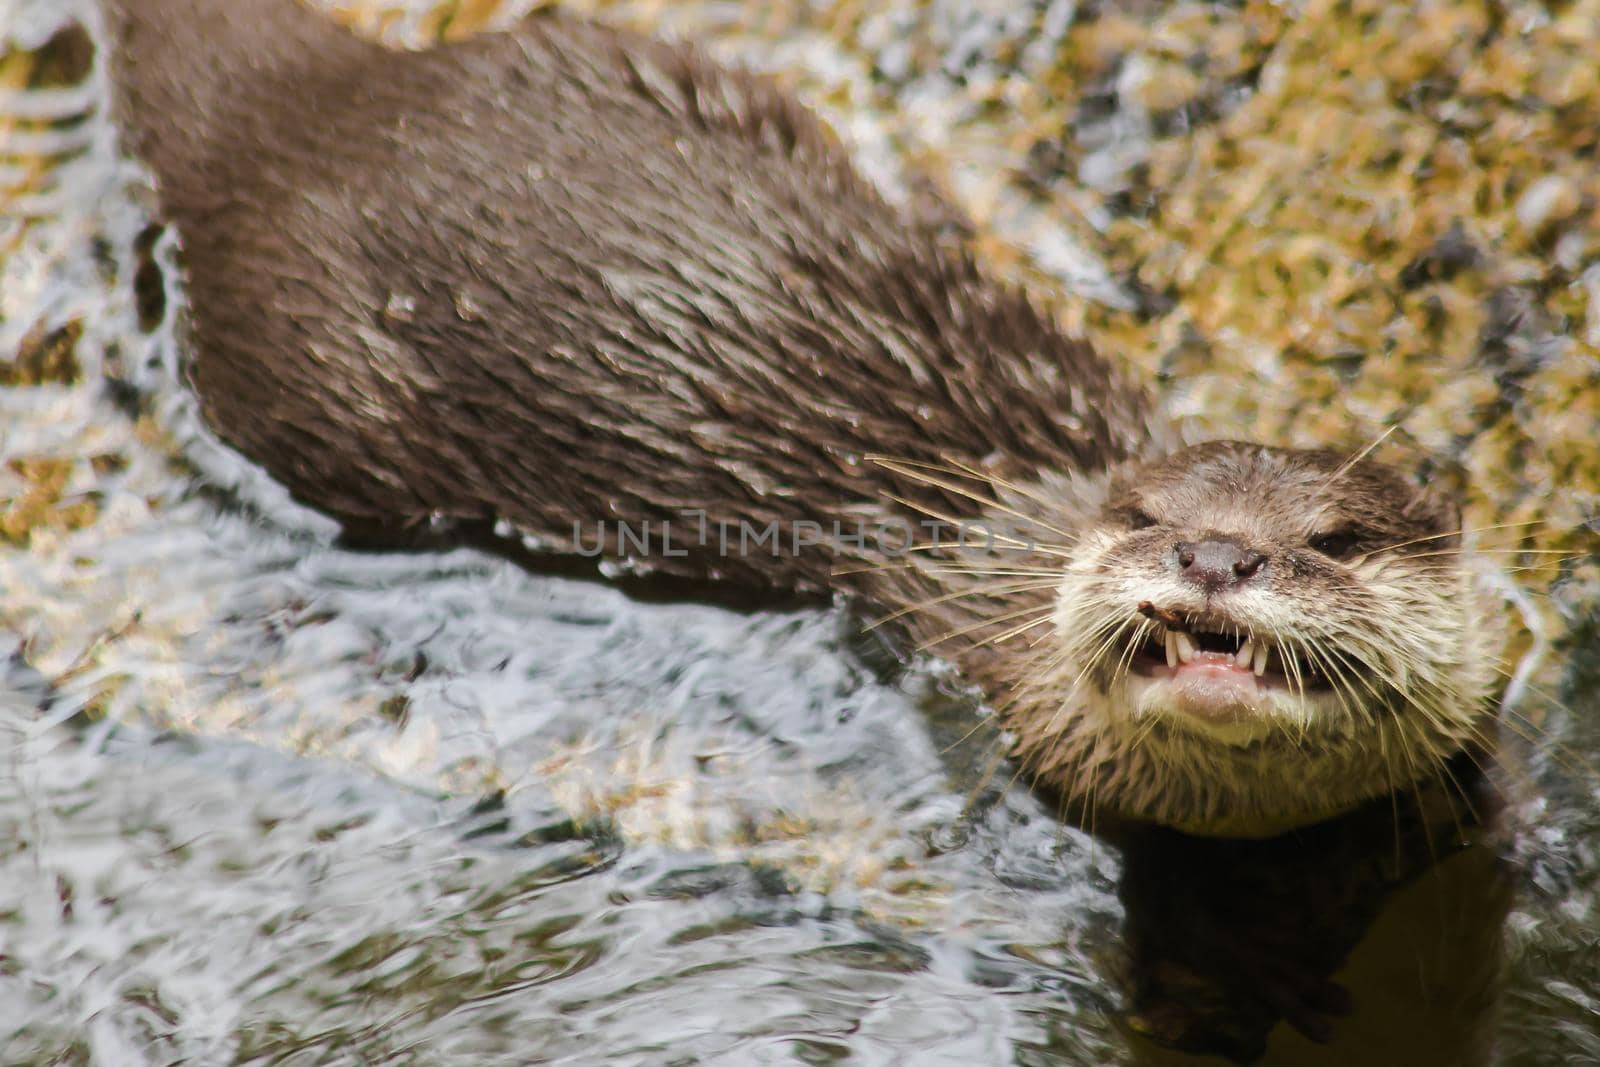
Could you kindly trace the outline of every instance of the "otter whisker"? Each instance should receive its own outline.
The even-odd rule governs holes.
[[[1421,715],[1440,736],[1448,736],[1453,732],[1445,717],[1428,702],[1412,698],[1403,682],[1383,669],[1374,658],[1356,657],[1354,662],[1340,650],[1332,648],[1331,653],[1348,666],[1379,706],[1390,703],[1392,696],[1399,696],[1403,698],[1407,707]],[[1389,686],[1388,694],[1379,691],[1366,677],[1367,673],[1375,674]],[[1411,666],[1415,670],[1419,665],[1413,662]]]
[[[1285,656],[1280,653],[1280,657],[1285,669],[1285,676],[1289,680],[1292,690],[1302,704],[1307,698],[1307,691],[1298,660],[1298,656],[1294,655]],[[1294,645],[1298,646],[1298,641],[1293,641]]]
[[[1099,642],[1083,659],[1083,666],[1071,683],[1066,687],[1066,692],[1056,703],[1040,735],[1048,737],[1054,736],[1061,716],[1068,708],[1070,699],[1077,694],[1086,677],[1098,666],[1104,653],[1116,643],[1128,622],[1124,619],[1111,617],[1087,633],[1079,648]],[[1060,655],[1064,661],[1067,652],[1073,651],[1073,646],[1063,646]],[[1036,672],[1032,677],[1036,680],[1042,676],[1042,672]]]
[[[991,717],[979,717],[974,723],[953,742],[939,750],[939,756],[945,756],[954,751],[987,727],[996,727],[995,723]],[[1005,758],[1002,752],[1000,759]]]
[[[1126,675],[1131,667],[1131,663],[1139,648],[1148,635],[1154,631],[1155,625],[1147,620],[1140,620],[1135,631],[1129,635],[1122,653],[1113,672],[1113,681]]]
[[[1440,775],[1441,771],[1450,778],[1450,784],[1454,785],[1476,819],[1476,813],[1460,784],[1449,771],[1437,741],[1431,742],[1421,734],[1420,728],[1407,722],[1402,716],[1391,720],[1393,727],[1404,735],[1409,734],[1413,741],[1402,750],[1414,781],[1421,770],[1410,756],[1413,751],[1420,752],[1435,766],[1434,773],[1443,788],[1446,783]],[[1422,700],[1408,699],[1406,704],[1421,717],[1434,730],[1436,739],[1448,739],[1453,743],[1458,733],[1458,729],[1453,729],[1439,710]],[[1476,726],[1470,722],[1463,725],[1469,738],[1480,735]],[[1394,692],[1402,694],[1406,691],[1393,680],[1386,677]],[[1456,820],[1458,832],[1464,832],[1452,802],[1450,815]],[[1374,698],[1382,700],[1374,690]],[[1380,670],[1374,669],[1374,673],[1385,674]],[[1476,763],[1476,757],[1470,757]]]
[[[1026,697],[1032,697],[1043,678],[1067,659],[1071,650],[1062,646],[1051,653],[1029,661],[1029,669],[1022,674],[1014,688],[1000,701],[995,705],[997,710],[1007,710],[1016,706]]]
[[[1074,769],[1074,781],[1080,776],[1087,776],[1087,787],[1080,792],[1081,800],[1079,811],[1078,827],[1081,832],[1088,832],[1093,836],[1095,800],[1100,780],[1098,759],[1091,763],[1090,758],[1099,754],[1094,747],[1089,746],[1085,748],[1078,764]]]
[[[974,808],[980,795],[992,780],[995,773],[1006,760],[1008,753],[1001,749],[996,751],[974,785],[968,792],[963,803],[964,813],[969,812]],[[1016,779],[1014,775],[1012,781],[1013,785]],[[971,730],[967,736],[971,736]]]
[[[1530,745],[1538,746],[1543,742],[1549,742],[1551,756],[1567,771],[1591,778],[1600,778],[1600,770],[1580,752],[1555,738],[1541,725],[1512,707],[1502,702],[1500,723]],[[1524,687],[1569,717],[1577,715],[1572,708],[1539,687],[1529,684]],[[1515,681],[1515,674],[1494,663],[1493,669],[1509,681]]]
[[[1062,576],[1059,570],[1050,569],[988,568],[974,567],[970,568],[959,566],[949,567],[936,563],[923,569],[927,573],[937,577],[952,576],[1005,577],[1014,578],[1035,578],[1043,580],[1052,586],[1060,584]]]
[[[1160,718],[1151,716],[1139,731],[1134,734],[1129,744],[1130,748],[1141,748],[1160,725]]]
[[[928,570],[935,568],[981,574],[991,573],[990,568],[1005,568],[1009,572],[1024,572],[1041,576],[1062,573],[1060,564],[1033,566],[1023,563],[1005,563],[937,557],[931,554],[935,551],[951,551],[952,545],[914,545],[905,548],[906,558],[891,558],[834,570],[835,575],[841,575],[914,568]]]
[[[1477,547],[1472,549],[1460,548],[1449,548],[1408,555],[1407,560],[1413,560],[1440,557],[1470,555],[1528,555],[1533,556],[1544,555],[1567,556],[1562,562],[1592,558],[1584,553],[1568,555],[1568,550],[1560,549],[1544,549],[1513,547],[1491,548]]]
[[[1507,717],[1502,717],[1498,723],[1521,741],[1531,746],[1540,747],[1546,742],[1553,742],[1549,735],[1529,720],[1515,721]],[[1565,746],[1555,742],[1558,751],[1551,751],[1551,757],[1557,759],[1565,771],[1592,775],[1596,773],[1593,767],[1583,764],[1571,764],[1564,761],[1564,756],[1572,751]]]
[[[1353,468],[1371,453],[1399,428],[1399,423],[1392,425],[1328,476],[1322,484],[1323,489],[1336,481]]]
[[[1400,865],[1403,854],[1402,825],[1399,807],[1398,787],[1389,746],[1386,742],[1386,733],[1380,730],[1378,738],[1378,746],[1390,802],[1394,840],[1396,869],[1400,869]]]
[[[1288,641],[1295,656],[1286,658],[1285,662],[1303,657],[1331,683],[1334,692],[1346,717],[1352,720],[1358,718],[1351,704],[1353,694],[1342,674],[1332,672],[1315,649],[1309,637],[1297,637]],[[1303,687],[1296,711],[1297,718],[1304,720],[1309,718],[1305,708],[1305,695]],[[1299,662],[1294,662],[1295,677],[1300,678]],[[1309,724],[1302,726],[1302,735],[1309,728]]]
[[[1316,648],[1309,639],[1301,645],[1307,656],[1324,675],[1334,681],[1334,691],[1340,698],[1342,710],[1353,720],[1358,718],[1351,704],[1352,699],[1358,707],[1361,703],[1343,667],[1348,667],[1353,675],[1364,685],[1373,697],[1381,702],[1383,698],[1379,692],[1366,678],[1361,668],[1368,666],[1364,663],[1351,664],[1345,655],[1336,648]],[[1373,722],[1374,716],[1370,709],[1363,709],[1368,720]]]
[[[1045,617],[1017,626],[983,642],[979,642],[979,648],[986,644],[991,645],[1001,644],[1026,632],[1036,627],[1043,625],[1052,621],[1049,615]]]
[[[1053,605],[1031,605],[995,616],[982,618],[975,622],[947,631],[939,636],[922,641],[913,650],[919,652],[927,651],[946,641],[972,633],[985,627],[1013,620],[1025,616],[1041,612],[1048,613],[1053,611]]]
[[[944,489],[965,497],[985,507],[1041,527],[1059,536],[1067,538],[1069,544],[1077,540],[1077,536],[1042,520],[1036,516],[1027,515],[992,498],[983,496],[958,484],[931,477],[913,466],[942,471],[946,473],[959,473],[928,464],[895,460],[879,456],[869,456],[868,459],[889,470],[917,480],[932,487]],[[967,470],[973,477],[988,480]]]
[[[959,526],[966,521],[890,493],[884,493],[885,498],[917,512],[953,526]],[[998,541],[1010,547],[1015,547],[1068,559],[1072,558],[1068,551],[1035,542],[1031,543],[1016,539],[1003,534],[992,533],[993,540]]]
[[[1528,521],[1501,523],[1471,528],[1462,527],[1441,533],[1418,537],[1392,544],[1387,544],[1374,549],[1360,558],[1428,542],[1450,538],[1462,537],[1500,530],[1545,525],[1544,520],[1526,520]]]
[[[926,573],[947,572],[980,575],[1059,577],[1065,573],[1059,565],[1044,565],[1033,567],[1021,563],[987,564],[956,559],[943,559],[919,556],[914,558],[873,561],[856,566],[838,567],[832,572],[836,577],[916,568]],[[904,551],[918,553],[932,551],[934,546],[911,546]],[[949,550],[953,546],[939,545],[938,550]]]
[[[986,597],[1051,588],[1056,584],[1053,580],[1033,579],[1028,581],[1003,583],[989,583],[951,592],[905,605],[892,612],[873,621],[866,628],[869,632],[911,614],[967,598]]]
[[[995,500],[967,492],[961,492],[960,487],[934,479],[922,478],[924,484],[958,493],[991,510],[999,512],[1038,526],[1058,536],[1068,538],[1068,545],[1074,540],[1073,536],[1035,517],[1026,515]],[[960,528],[963,521],[939,513],[928,507],[891,494],[885,493],[886,498]],[[888,464],[882,464],[887,468],[910,476],[913,472],[902,470]],[[1020,544],[1024,543],[1013,539],[1009,543]],[[968,520],[970,524],[977,525],[976,520]],[[1004,535],[991,535],[999,538]]]
[[[1302,753],[1306,752],[1307,729],[1304,716],[1297,710],[1291,723],[1282,721],[1276,718],[1272,720],[1271,725],[1275,733],[1282,736],[1285,742],[1293,746]]]
[[[1084,667],[1074,679],[1069,688],[1075,692],[1082,684],[1091,671],[1105,666],[1104,659],[1111,649],[1122,643],[1126,632],[1135,624],[1135,620],[1123,619],[1117,623],[1086,660]],[[1065,708],[1064,703],[1052,716],[1051,727]],[[1116,678],[1121,673],[1113,669],[1112,678]]]
[[[1570,561],[1567,560],[1559,560],[1557,561],[1545,561],[1540,563],[1523,566],[1500,567],[1499,570],[1506,575],[1515,575],[1545,572],[1553,565],[1559,565]],[[1552,595],[1544,591],[1530,589],[1524,591],[1533,597],[1548,598]],[[1574,560],[1588,557],[1573,557]]]
[[[1104,653],[1117,642],[1123,627],[1121,622],[1113,620],[1090,632],[1083,643],[1086,645],[1095,642],[1100,642],[1085,658],[1083,667],[1069,685],[1069,691],[1075,692],[1090,672],[1097,666]],[[1054,716],[1048,726],[1053,728],[1055,721]]]
[[[1458,840],[1468,840],[1467,827],[1463,822],[1452,795],[1459,797],[1471,823],[1481,823],[1481,816],[1471,796],[1450,767],[1449,760],[1436,749],[1426,744],[1425,739],[1417,735],[1413,747],[1428,760],[1435,780],[1439,784],[1441,795],[1455,828]],[[1433,848],[1433,834],[1425,832],[1424,837],[1432,854]],[[1424,801],[1419,794],[1419,809]]]
[[[1040,493],[1037,488],[1025,486],[971,466],[958,459],[946,456],[947,461],[959,470],[963,471],[976,478],[981,478],[1048,508],[1060,508],[1059,500],[1051,500]],[[1065,530],[1054,530],[1061,535],[1068,538],[1068,544],[1075,543],[1080,539],[1079,535]],[[1027,521],[1039,522],[1044,525],[1041,520],[1029,517]],[[1046,525],[1047,530],[1053,528]]]
[[[942,545],[935,548],[931,546],[914,546],[906,551],[920,554],[918,558],[911,561],[907,565],[921,565],[954,571],[974,573],[994,573],[997,569],[1000,573],[1029,574],[1060,577],[1067,573],[1059,563],[1048,563],[1035,566],[1022,562],[993,563],[982,561],[970,561],[952,557],[946,558],[922,554],[937,551],[949,551],[952,546]]]
[[[1444,753],[1430,749],[1429,754],[1438,766],[1438,770],[1446,777],[1466,808],[1472,822],[1483,822],[1482,813],[1478,813],[1478,805],[1472,799],[1472,795],[1450,767],[1450,758],[1446,758]],[[1478,772],[1481,780],[1490,783],[1494,777],[1470,747],[1462,747],[1461,752]],[[1466,838],[1467,833],[1458,818],[1456,822],[1456,830],[1462,838]],[[1451,816],[1454,816],[1454,803],[1451,803]]]
[[[1398,735],[1401,743],[1397,748],[1404,762],[1408,783],[1415,785],[1423,782],[1422,773],[1413,754],[1413,746],[1407,743],[1406,728],[1404,722],[1396,718],[1388,725]],[[1431,834],[1424,833],[1424,838],[1432,863],[1437,861]],[[1419,790],[1415,795],[1419,813],[1426,823],[1426,813],[1423,807],[1423,794]]]

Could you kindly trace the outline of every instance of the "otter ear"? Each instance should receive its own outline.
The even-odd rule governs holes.
[[[1077,498],[1105,511],[1122,509],[1138,502],[1133,488],[1143,480],[1140,476],[1146,472],[1148,465],[1146,461],[1135,459],[1124,459],[1110,466],[1105,477],[1091,479],[1094,490],[1094,499],[1088,499],[1082,494]]]
[[[1413,495],[1402,512],[1406,518],[1440,531],[1458,532],[1461,527],[1461,511],[1453,495],[1440,491],[1429,484],[1420,482],[1420,475],[1413,485]]]

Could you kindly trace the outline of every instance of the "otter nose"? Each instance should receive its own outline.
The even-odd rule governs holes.
[[[1215,593],[1243,583],[1258,574],[1267,560],[1267,556],[1230,540],[1210,539],[1196,542],[1179,543],[1175,548],[1176,558],[1184,577],[1209,593]]]

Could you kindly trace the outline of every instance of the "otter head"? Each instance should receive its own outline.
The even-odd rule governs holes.
[[[1099,514],[1074,545],[1056,599],[1049,687],[1031,686],[1030,713],[1012,718],[1025,758],[1042,777],[1098,805],[1199,832],[1260,835],[1315,821],[1445,771],[1445,760],[1480,737],[1497,648],[1460,555],[1460,515],[1453,504],[1380,463],[1322,452],[1213,441],[1126,470],[1112,480]],[[1038,706],[1045,690],[1062,696],[1059,709]]]

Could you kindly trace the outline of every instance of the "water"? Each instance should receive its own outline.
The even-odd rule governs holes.
[[[1551,661],[1519,713],[1541,720],[1538,743],[1512,745],[1510,830],[1477,835],[1432,865],[1408,851],[1411,881],[1388,894],[1389,875],[1328,873],[1346,846],[1330,838],[1281,856],[1178,845],[1163,835],[1092,839],[1016,781],[978,704],[935,663],[897,664],[842,607],[753,612],[631,600],[606,585],[531,574],[482,552],[363,554],[334,548],[332,528],[208,439],[174,373],[181,345],[168,326],[142,332],[131,284],[149,204],[114,152],[98,73],[80,87],[0,97],[0,113],[45,119],[47,133],[8,132],[6,166],[43,151],[51,163],[7,209],[0,279],[0,349],[76,323],[77,381],[0,389],[0,662],[0,1063],[1086,1064],[1200,1062],[1143,1037],[1223,1033],[1240,1050],[1266,1038],[1268,1063],[1600,1062],[1600,955],[1594,935],[1599,877],[1594,654]],[[1297,985],[1327,946],[1357,935],[1378,914],[1340,979],[1356,999],[1326,1048],[1256,1016],[1261,991],[1286,990],[1291,1014],[1323,994]],[[13,47],[38,47],[77,7],[41,0],[0,8]],[[801,26],[750,61],[810,63],[824,80],[849,69]],[[894,182],[896,142],[852,124],[873,173]],[[1387,812],[1340,871],[1392,853]],[[981,51],[987,20],[949,17],[950,39]],[[1240,898],[1218,869],[1261,873],[1260,898]],[[1211,980],[1208,957],[1229,957],[1222,976],[1255,975],[1244,994]],[[1062,274],[1093,281],[1096,267],[1067,252]],[[106,386],[112,376],[133,379],[138,396]],[[1123,298],[1102,272],[1105,302]]]

